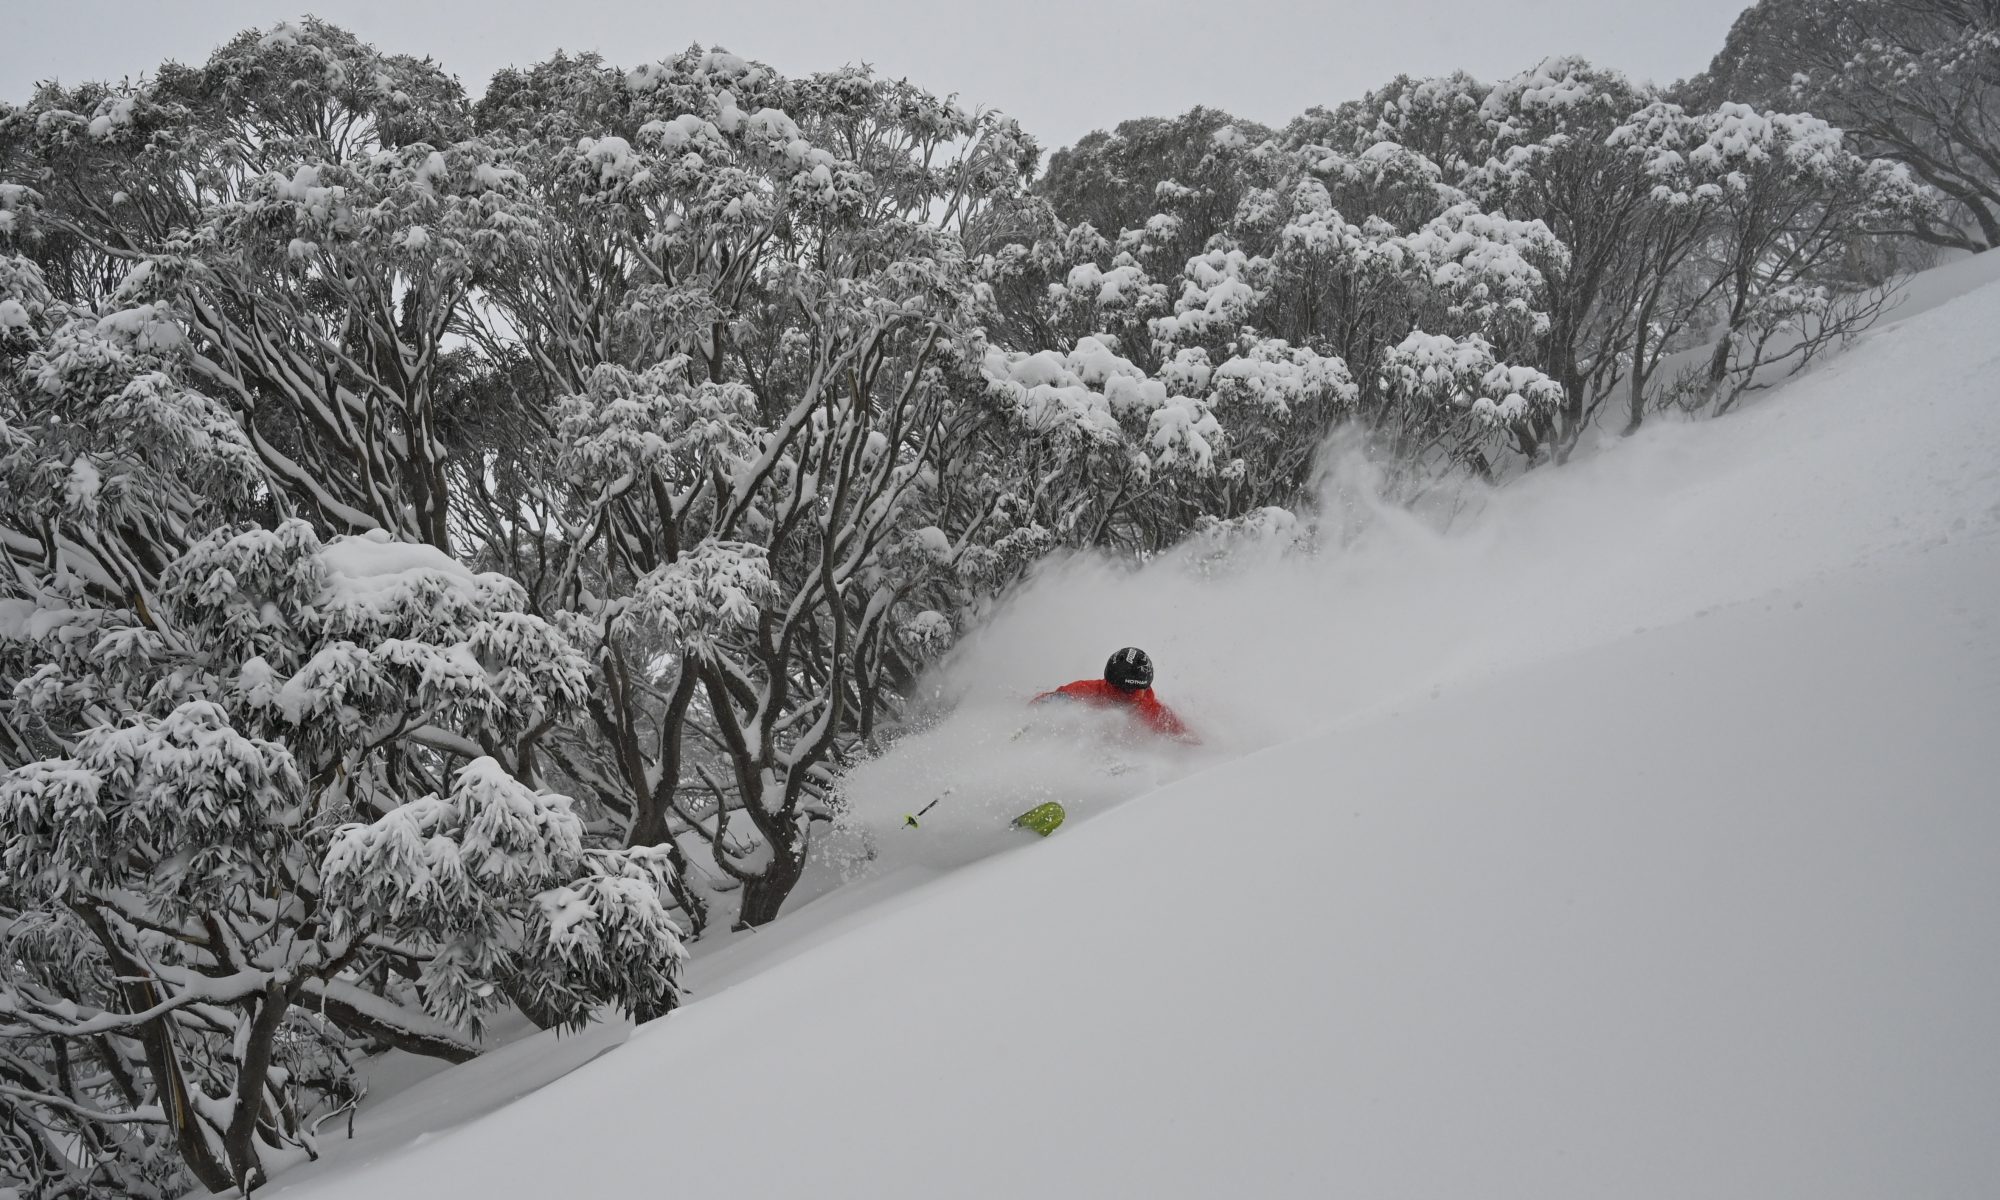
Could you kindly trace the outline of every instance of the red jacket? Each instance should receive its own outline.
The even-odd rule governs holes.
[[[1097,707],[1123,707],[1134,718],[1158,733],[1187,742],[1199,741],[1172,710],[1159,701],[1150,687],[1134,691],[1122,690],[1099,678],[1080,680],[1034,697],[1031,703],[1038,703],[1057,697],[1081,701]]]

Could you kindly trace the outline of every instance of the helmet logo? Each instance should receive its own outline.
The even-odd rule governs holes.
[[[1113,654],[1105,667],[1104,676],[1107,682],[1123,690],[1132,691],[1140,690],[1150,686],[1153,676],[1153,664],[1144,651],[1134,647],[1126,647]]]

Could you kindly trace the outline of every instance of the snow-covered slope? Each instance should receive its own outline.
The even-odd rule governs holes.
[[[1026,597],[966,659],[976,711],[1109,642],[1148,643],[1221,745],[1190,774],[1030,843],[911,887],[915,870],[839,891],[695,964],[695,1001],[587,1064],[479,1119],[403,1146],[385,1131],[272,1189],[287,1200],[661,1195],[966,1196],[1854,1197],[2000,1195],[2000,652],[2000,286],[1989,286],[1883,331],[1828,368],[1728,421],[1653,429],[1572,469],[1525,481],[1413,558],[1268,565],[1244,582],[1060,574]],[[359,1123],[460,1103],[445,1071]],[[1239,629],[1214,628],[1204,604],[1244,614]],[[858,796],[862,811],[889,815],[904,802]],[[532,1067],[546,1038],[503,1052]]]

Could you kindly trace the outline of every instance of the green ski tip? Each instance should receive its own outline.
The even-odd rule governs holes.
[[[1066,817],[1066,812],[1062,805],[1052,801],[1037,806],[1019,815],[1010,822],[1013,826],[1030,830],[1041,836],[1046,837],[1062,824]]]

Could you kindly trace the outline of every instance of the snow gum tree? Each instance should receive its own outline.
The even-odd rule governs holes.
[[[809,822],[825,816],[836,767],[874,734],[878,715],[972,593],[955,568],[991,569],[994,544],[1015,528],[987,494],[981,435],[1006,416],[982,410],[988,387],[964,244],[1021,185],[1034,151],[1011,123],[854,70],[793,81],[725,52],[696,50],[620,75],[592,59],[562,59],[500,79],[481,111],[493,139],[527,138],[530,187],[567,234],[543,240],[531,270],[495,282],[490,292],[553,400],[552,477],[525,491],[562,491],[530,545],[512,513],[493,523],[511,558],[594,661],[589,725],[556,734],[561,767],[634,845],[660,844],[713,885],[681,893],[692,919],[706,921],[713,890],[732,893],[739,923],[770,921],[804,868]],[[580,133],[575,112],[591,113],[596,132]]]
[[[1231,221],[1247,183],[1231,156],[1214,154],[1217,133],[1230,130],[1224,139],[1250,148],[1271,138],[1270,130],[1215,109],[1198,107],[1175,119],[1147,118],[1122,122],[1110,133],[1099,131],[1086,135],[1075,146],[1055,151],[1035,189],[1068,219],[1112,234],[1140,226],[1161,209],[1162,198],[1173,199],[1184,244],[1192,254]]]
[[[1152,343],[1147,367],[1164,371],[1169,360],[1220,366],[1267,339],[1339,364],[1353,384],[1281,432],[1214,407],[1241,452],[1222,477],[1262,481],[1227,504],[1289,503],[1310,460],[1256,454],[1257,443],[1299,446],[1333,421],[1358,420],[1396,471],[1455,466],[1488,475],[1508,459],[1528,465],[1563,456],[1609,401],[1623,392],[1630,432],[1651,405],[1694,402],[1718,411],[1777,364],[1797,366],[1867,322],[1882,306],[1881,275],[1856,253],[1859,240],[1925,220],[1936,209],[1917,181],[1897,167],[1865,158],[1842,132],[1810,117],[1730,105],[1689,111],[1584,61],[1565,57],[1489,86],[1462,74],[1429,80],[1400,79],[1356,102],[1304,114],[1276,140],[1253,145],[1215,129],[1202,175],[1234,180],[1239,207],[1195,249],[1179,240],[1188,225],[1173,206],[1188,190],[1166,176],[1154,182],[1157,211],[1113,233],[1053,220],[1030,252],[1000,258],[1003,303],[1035,314],[1006,321],[1007,337],[1108,335],[1121,347]],[[1115,177],[1128,198],[1143,191],[1116,139],[1095,139],[1069,152],[1064,182]],[[1662,379],[1658,369],[1673,352],[1715,342],[1705,376]],[[1103,186],[1052,190],[1078,214],[1099,212]],[[1092,169],[1086,149],[1108,160]]]
[[[1551,387],[1511,388],[1486,407],[1456,387],[1391,387],[1385,355],[1415,333],[1478,338],[1488,354],[1530,354],[1546,322],[1546,267],[1565,261],[1565,249],[1545,226],[1485,212],[1443,181],[1442,168],[1420,153],[1383,139],[1351,144],[1252,142],[1246,129],[1228,124],[1209,132],[1201,177],[1232,180],[1236,204],[1225,225],[1191,249],[1184,237],[1200,218],[1184,208],[1191,191],[1168,179],[1155,188],[1159,211],[1109,240],[1092,231],[1052,231],[1028,254],[996,261],[997,274],[1046,279],[1039,288],[1010,285],[1002,300],[1045,315],[1008,321],[1008,330],[1090,330],[1077,335],[1124,351],[1202,413],[1213,471],[1176,488],[1210,514],[1229,519],[1296,500],[1310,481],[1313,451],[1334,423],[1358,419],[1402,462],[1463,462],[1483,471],[1492,440],[1534,445],[1533,421],[1561,398]],[[1186,513],[1169,510],[1151,516],[1158,531],[1186,529]]]
[[[1905,213],[1901,229],[1932,245],[1979,251],[2000,244],[2000,9],[1990,0],[1763,0],[1739,16],[1721,52],[1695,84],[1697,93],[1712,102],[1731,101],[1810,112],[1846,130],[1862,153],[1894,161],[1949,200],[1948,206]]]
[[[143,1194],[170,1176],[154,1146],[170,1143],[193,1178],[213,1190],[255,1185],[274,1162],[310,1149],[313,1117],[351,1097],[351,1058],[378,1044],[456,1059],[475,1053],[480,1014],[507,1000],[553,1020],[578,1021],[606,1001],[649,1012],[671,1004],[680,943],[661,899],[669,867],[661,854],[589,850],[569,801],[534,789],[534,744],[583,694],[586,664],[551,625],[520,610],[525,593],[504,576],[475,574],[433,548],[375,532],[323,541],[300,519],[265,528],[212,524],[272,482],[228,410],[189,388],[183,338],[148,305],[101,315],[63,308],[27,261],[9,259],[0,278],[28,321],[10,328],[0,402],[0,527],[7,551],[9,598],[0,601],[0,664],[13,687],[0,721],[8,768],[1,777],[0,1084],[8,1097],[7,1168],[52,1194]]]
[[[1685,404],[1725,411],[1748,390],[1769,385],[1767,368],[1782,364],[1795,371],[1872,320],[1890,299],[1890,289],[1848,266],[1858,235],[1888,231],[1936,212],[1934,203],[1899,165],[1854,154],[1840,131],[1809,115],[1765,113],[1731,102],[1696,117],[1662,101],[1640,112],[1611,136],[1613,144],[1633,144],[1654,184],[1651,201],[1666,208],[1638,318],[1634,352],[1627,364],[1630,431],[1642,418],[1646,388],[1666,341],[1657,331],[1706,323],[1716,342],[1704,367],[1690,380]]]
[[[457,88],[434,64],[380,55],[333,27],[311,22],[238,37],[200,69],[166,67],[151,84],[122,93],[45,93],[0,126],[0,160],[10,181],[38,189],[30,252],[47,267],[60,263],[79,298],[97,298],[116,285],[132,300],[168,304],[189,335],[189,375],[233,410],[288,506],[336,529],[382,528],[445,547],[450,507],[448,444],[458,434],[447,411],[455,372],[445,337],[463,319],[476,275],[518,250],[525,226],[508,202],[508,177],[476,143],[462,142],[470,123]]]
[[[439,547],[450,542],[446,332],[467,309],[473,263],[504,259],[515,228],[487,197],[507,185],[475,148],[404,145],[428,99],[451,105],[434,69],[387,60],[316,23],[237,40],[201,73],[171,72],[127,94],[45,94],[3,118],[7,255],[0,268],[0,748],[0,1091],[0,1162],[37,1195],[174,1195],[191,1179],[213,1190],[255,1187],[274,1165],[312,1149],[312,1124],[356,1098],[352,1060],[383,1045],[456,1059],[476,1053],[481,1016],[508,1002],[546,1022],[577,1022],[605,1002],[652,1014],[672,1005],[681,946],[664,900],[672,877],[666,855],[594,844],[570,800],[540,790],[539,745],[586,693],[588,664],[512,579],[473,571]]]
[[[1564,385],[1566,400],[1553,434],[1565,448],[1621,387],[1628,395],[1626,432],[1637,428],[1645,407],[1661,398],[1654,372],[1666,354],[1712,336],[1719,321],[1723,359],[1709,387],[1720,389],[1726,376],[1746,383],[1762,359],[1728,365],[1747,328],[1785,307],[1774,298],[1823,289],[1822,313],[1836,295],[1864,291],[1879,280],[1852,277],[1839,269],[1848,249],[1865,234],[1881,232],[1890,213],[1917,213],[1924,203],[1900,171],[1870,166],[1837,130],[1809,116],[1725,104],[1709,112],[1687,112],[1579,59],[1557,59],[1496,85],[1480,104],[1487,159],[1468,174],[1465,186],[1487,204],[1543,220],[1570,251],[1569,265],[1552,280],[1551,323],[1539,366]],[[1877,306],[1865,300],[1834,325],[1848,329]]]
[[[1882,293],[1860,236],[1948,228],[1928,182],[1978,222],[1977,194],[1947,187],[1936,153],[1972,179],[1979,139],[1953,127],[1913,149],[1772,107],[1662,95],[1570,58],[1497,82],[1405,79],[1274,132],[1213,110],[1127,123],[1057,154],[1037,182],[1038,147],[1011,120],[854,68],[790,79],[753,60],[701,46],[626,70],[584,54],[499,73],[474,104],[436,62],[386,54],[314,19],[240,35],[206,61],[117,86],[47,87],[0,111],[0,1103],[0,1168],[40,1196],[157,1195],[251,1187],[311,1146],[315,1123],[358,1102],[355,1059],[386,1047],[459,1060],[503,1007],[553,1027],[608,1004],[653,1017],[674,1005],[683,931],[772,921],[798,882],[848,766],[892,736],[925,667],[1043,555],[1081,546],[1140,556],[1200,535],[1296,529],[1328,432],[1356,424],[1405,496],[1454,471],[1492,478],[1559,458],[1619,394],[1631,426],[1665,398],[1713,412],[1864,323]],[[1975,79],[1986,22],[1960,39],[1952,79]],[[1663,380],[1668,356],[1700,345],[1699,369]]]

